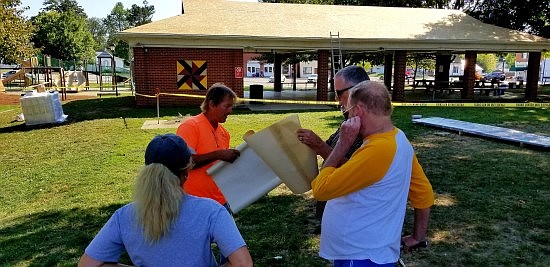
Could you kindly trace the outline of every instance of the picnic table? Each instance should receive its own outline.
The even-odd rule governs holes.
[[[463,80],[454,81],[450,82],[446,81],[441,81],[422,79],[416,79],[411,86],[413,90],[418,89],[425,89],[427,94],[431,94],[433,100],[435,101],[436,93],[442,94],[445,92],[452,94],[456,91],[461,91],[463,88]],[[492,91],[492,95],[497,96],[503,95],[507,88],[504,81],[497,80],[489,81],[480,80],[476,80],[474,86],[474,91],[479,92],[480,95],[489,95]],[[509,83],[511,88],[513,87],[512,83]]]

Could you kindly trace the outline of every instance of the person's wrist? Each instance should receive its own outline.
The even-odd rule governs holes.
[[[410,236],[417,242],[420,242],[424,240],[426,238],[423,236],[418,235],[414,233]]]

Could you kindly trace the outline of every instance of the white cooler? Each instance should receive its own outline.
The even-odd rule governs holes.
[[[64,122],[68,116],[63,113],[63,111],[58,92],[54,92],[38,93],[34,92],[20,97],[20,102],[26,125],[32,125]]]

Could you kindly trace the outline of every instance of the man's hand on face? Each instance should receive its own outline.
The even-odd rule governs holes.
[[[361,125],[361,122],[359,117],[355,116],[343,122],[340,128],[340,134],[339,141],[337,141],[342,143],[342,145],[351,146],[355,140],[359,133]]]

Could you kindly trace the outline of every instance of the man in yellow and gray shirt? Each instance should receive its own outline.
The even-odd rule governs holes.
[[[380,82],[364,81],[351,89],[346,111],[349,112],[349,119],[342,123],[339,140],[325,162],[319,174],[312,182],[313,196],[319,200],[328,200],[322,219],[320,253],[321,257],[334,261],[334,266],[394,266],[399,258],[400,238],[408,196],[415,208],[427,209],[433,205],[433,191],[416,158],[413,148],[402,131],[394,127],[391,119],[392,107],[387,89]],[[363,145],[346,161],[346,153],[358,134],[363,138]]]

